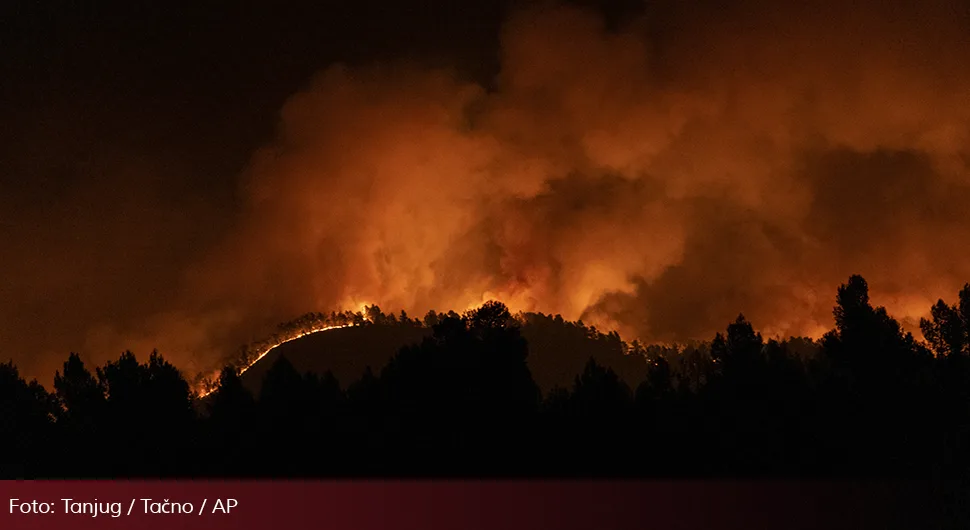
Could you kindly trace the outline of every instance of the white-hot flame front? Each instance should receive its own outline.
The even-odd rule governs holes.
[[[309,329],[283,339],[265,348],[254,358],[246,363],[244,367],[238,370],[237,375],[243,374],[277,347],[289,342],[315,333],[357,326],[359,324],[349,323],[351,324],[333,325]],[[196,394],[199,399],[204,398],[219,389],[218,381],[221,371],[217,371],[210,376],[213,384],[197,389]]]

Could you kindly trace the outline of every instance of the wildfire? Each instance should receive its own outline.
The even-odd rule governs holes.
[[[237,371],[237,375],[242,375],[249,369],[267,355],[274,349],[288,342],[301,338],[310,334],[356,326],[358,324],[344,324],[312,329],[302,332],[271,345],[258,354],[253,360],[247,363],[244,367]],[[215,382],[204,386],[197,391],[197,397],[203,398],[209,395],[218,389],[218,382],[219,372],[217,371],[210,375],[210,380]]]
[[[357,326],[369,321],[367,314],[369,308],[366,304],[361,306],[361,311],[352,315],[355,320],[342,324],[312,325],[301,330],[288,333],[282,337],[276,336],[272,343],[264,346],[254,355],[245,355],[242,368],[237,369],[237,376],[243,374],[276,348],[284,344],[311,334]],[[208,377],[201,378],[196,387],[195,393],[198,398],[204,398],[218,390],[221,370],[213,371]]]

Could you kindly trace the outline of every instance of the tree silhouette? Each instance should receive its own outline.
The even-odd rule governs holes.
[[[6,476],[20,478],[33,478],[46,471],[43,459],[50,444],[56,410],[56,401],[35,380],[28,383],[20,375],[16,366],[11,361],[0,365],[0,426],[3,430],[3,434],[0,438],[0,449],[3,455],[0,459]]]
[[[609,417],[622,413],[631,403],[632,394],[629,388],[623,383],[612,369],[599,366],[592,357],[587,363],[582,373],[575,378],[571,399],[574,413],[591,420],[614,419]]]
[[[220,372],[218,389],[210,396],[208,406],[208,430],[206,438],[206,445],[210,459],[206,464],[210,472],[217,474],[239,474],[241,465],[247,456],[253,453],[253,435],[256,404],[254,397],[244,386],[235,368],[227,365]]]
[[[537,411],[540,394],[527,365],[527,344],[520,334],[518,325],[504,305],[491,301],[478,310],[469,312],[462,316],[450,315],[438,320],[431,336],[418,345],[404,348],[382,369],[379,382],[385,428],[396,437],[398,446],[421,458],[444,462],[449,457],[440,447],[440,440],[451,439],[454,447],[488,447],[492,457],[511,452],[523,434],[515,432],[528,427],[528,418]]]
[[[56,396],[63,407],[61,418],[77,435],[92,434],[97,427],[99,419],[104,412],[105,402],[104,390],[76,353],[71,353],[68,359],[63,366],[63,376],[59,371],[55,373],[54,384]]]
[[[126,350],[118,359],[96,369],[99,385],[105,392],[105,411],[101,436],[115,442],[109,470],[113,473],[129,473],[133,469],[142,469],[158,475],[169,474],[183,447],[192,444],[195,434],[192,429],[194,417],[188,383],[177,369],[154,350],[150,355],[148,363],[140,365],[132,352]]]
[[[99,382],[85,366],[78,354],[72,352],[63,366],[63,374],[55,372],[54,382],[55,394],[60,405],[58,425],[63,434],[70,437],[73,442],[65,451],[63,461],[59,464],[69,475],[90,473],[91,469],[85,469],[83,463],[92,457],[104,457],[105,447],[100,435],[109,428],[104,390]]]
[[[746,320],[743,314],[739,314],[735,322],[728,326],[726,337],[718,333],[712,342],[711,349],[711,356],[714,362],[718,364],[722,371],[727,371],[731,377],[752,376],[752,371],[757,370],[763,360],[762,351],[764,344],[760,333],[755,332],[751,323]]]
[[[192,416],[192,401],[189,386],[179,370],[173,365],[164,359],[157,351],[153,351],[150,355],[148,363],[143,369],[143,391],[146,398],[146,403],[142,411],[152,417],[154,421],[166,427],[177,428],[183,426]]]
[[[970,284],[965,284],[959,295],[959,304],[951,306],[947,305],[941,298],[931,309],[931,319],[921,318],[920,327],[923,334],[936,354],[940,356],[961,355],[970,355],[970,304]]]
[[[255,406],[255,400],[250,392],[243,386],[242,381],[234,368],[227,366],[220,371],[218,391],[213,394],[210,407],[211,416],[214,420],[227,427],[241,425],[252,412]]]
[[[127,421],[133,421],[138,415],[138,408],[144,388],[143,368],[139,364],[133,353],[125,350],[117,361],[108,362],[103,368],[97,368],[96,372],[100,385],[105,391],[109,408],[117,420],[128,415]]]
[[[301,375],[287,358],[281,355],[276,360],[265,375],[259,398],[259,402],[261,406],[270,408],[272,413],[288,413],[299,407],[301,400],[305,397],[303,379]]]
[[[182,374],[155,351],[141,365],[130,351],[90,372],[74,353],[54,376],[54,395],[35,382],[26,382],[12,363],[0,365],[0,449],[7,451],[0,467],[4,477],[313,476],[543,475],[572,476],[819,476],[966,477],[970,472],[970,355],[967,349],[967,314],[970,309],[970,287],[964,286],[955,305],[938,302],[921,324],[927,343],[916,342],[883,308],[871,305],[866,280],[854,275],[838,289],[833,312],[835,327],[819,341],[802,338],[765,340],[741,314],[711,341],[674,345],[625,344],[618,335],[542,314],[515,315],[497,301],[465,313],[429,313],[424,319],[432,329],[411,334],[424,339],[400,349],[377,373],[369,367],[344,390],[332,371],[300,373],[286,355],[278,355],[265,374],[256,400],[235,368],[228,366],[220,373],[218,391],[195,401]],[[585,356],[564,385],[552,385],[543,399],[532,370],[553,365],[557,350],[566,366]],[[325,323],[363,319],[363,315],[310,313],[281,328],[284,334]],[[420,325],[405,314],[392,318],[371,307],[367,332]],[[532,364],[532,341],[548,356]]]

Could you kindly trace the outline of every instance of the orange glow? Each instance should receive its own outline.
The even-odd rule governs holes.
[[[970,277],[970,263],[961,253],[970,243],[966,206],[970,201],[970,47],[964,46],[967,15],[931,0],[887,11],[847,2],[822,10],[795,3],[739,3],[711,8],[673,1],[649,18],[611,29],[596,13],[564,6],[517,10],[501,30],[497,82],[487,87],[451,71],[398,63],[367,66],[327,65],[280,109],[276,135],[253,155],[240,178],[241,211],[219,244],[196,251],[173,295],[132,310],[126,321],[101,331],[95,322],[74,323],[86,353],[158,348],[178,365],[207,372],[228,347],[270,334],[281,317],[316,308],[355,308],[377,303],[385,313],[470,310],[493,298],[515,311],[539,311],[617,331],[628,341],[671,343],[709,339],[741,313],[767,336],[819,336],[832,326],[836,287],[852,274],[862,274],[872,287],[872,304],[885,306],[911,332],[937,297],[951,297]],[[60,283],[38,278],[7,306],[20,308],[38,292],[59,292]],[[280,341],[252,350],[257,359]],[[35,272],[26,266],[11,277],[27,277]]]
[[[276,343],[271,345],[256,355],[254,359],[250,361],[242,368],[238,370],[237,374],[241,375],[266,356],[274,349],[286,343],[306,336],[312,334],[337,329],[341,329],[354,326],[354,324],[345,324],[311,329],[298,333]],[[218,384],[216,384],[196,389],[195,393],[198,398],[204,398],[218,389]],[[221,371],[215,371],[210,376],[210,380],[217,381]]]

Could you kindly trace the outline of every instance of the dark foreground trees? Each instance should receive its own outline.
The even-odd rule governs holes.
[[[424,321],[434,330],[423,342],[402,349],[384,365],[343,386],[331,373],[303,374],[282,356],[268,369],[258,396],[250,394],[233,368],[222,371],[219,392],[195,401],[182,375],[155,352],[142,364],[130,352],[92,371],[73,353],[55,377],[53,394],[21,378],[13,364],[0,365],[0,419],[3,477],[220,476],[439,476],[443,475],[612,476],[964,477],[970,466],[970,285],[960,292],[958,304],[937,303],[922,327],[926,344],[905,333],[883,308],[871,305],[865,280],[855,275],[836,293],[835,328],[817,343],[803,339],[765,340],[742,314],[711,342],[684,348],[614,344],[612,334],[585,347],[583,341],[562,341],[563,355],[590,359],[568,387],[559,386],[542,395],[529,368],[528,347],[517,321],[501,303],[490,303],[468,314],[429,315]],[[416,320],[370,315],[385,325],[418,325]],[[624,348],[629,355],[613,365],[599,361]],[[555,319],[540,320],[547,333],[567,325]],[[584,329],[568,324],[570,335]]]

